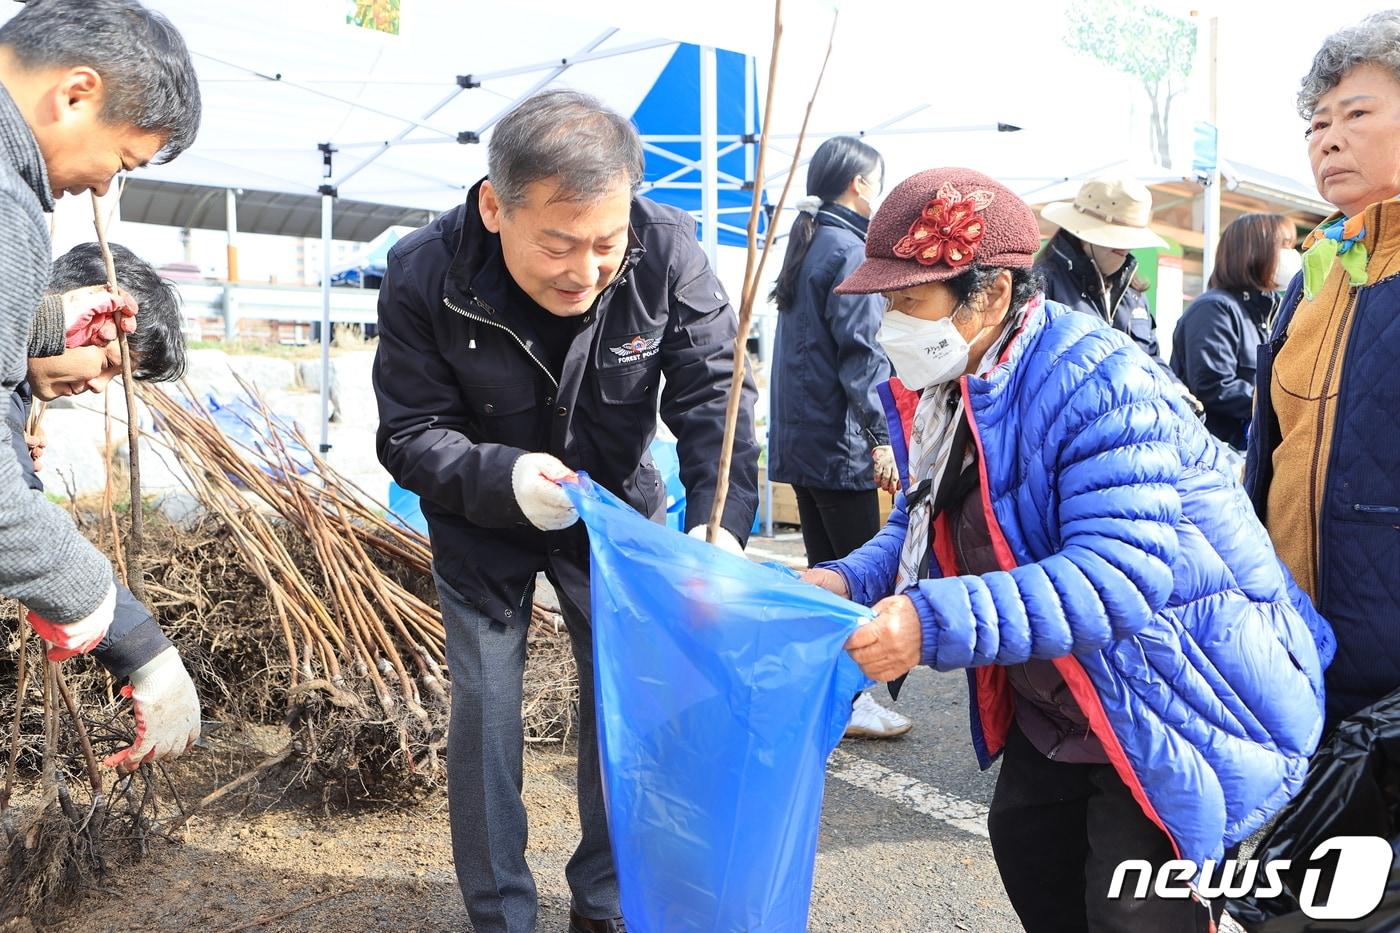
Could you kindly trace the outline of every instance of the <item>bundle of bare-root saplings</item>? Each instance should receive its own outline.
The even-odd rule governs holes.
[[[142,855],[152,834],[169,834],[200,806],[259,785],[318,790],[321,804],[352,804],[413,798],[442,783],[449,701],[444,628],[432,588],[428,542],[309,451],[305,440],[244,384],[249,402],[239,408],[246,430],[231,438],[187,391],[139,387],[155,425],[144,448],[172,461],[200,508],[178,526],[148,507],[140,567],[148,607],[178,647],[200,691],[208,742],[215,748],[247,724],[286,726],[286,735],[237,768],[222,767],[217,785],[190,765],[216,751],[195,749],[174,769],[148,765],[121,779],[94,763],[131,740],[130,719],[110,677],[86,657],[55,665],[44,660],[39,639],[24,630],[14,603],[0,613],[0,719],[7,727],[5,803],[13,787],[33,805],[0,813],[8,848],[0,858],[0,917],[34,914],[114,864]],[[576,671],[557,611],[544,595],[533,609],[525,690],[525,740],[534,743],[564,742],[571,734],[577,703]],[[73,506],[75,520],[121,565],[124,552],[110,486],[102,501]]]

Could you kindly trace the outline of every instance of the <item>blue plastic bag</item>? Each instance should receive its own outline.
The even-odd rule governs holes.
[[[589,530],[597,713],[605,797],[624,916],[632,931],[805,931],[827,759],[844,732],[855,694],[869,683],[842,647],[852,631],[874,613],[781,571],[755,564],[650,521],[581,474],[579,482],[563,484]]]
[[[686,491],[680,480],[678,451],[676,442],[657,438],[652,441],[649,451],[662,480],[667,498],[666,521],[667,527],[683,532],[686,506]]]

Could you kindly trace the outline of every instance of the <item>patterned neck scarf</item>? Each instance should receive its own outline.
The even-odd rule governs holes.
[[[1321,289],[1335,264],[1339,263],[1347,273],[1351,284],[1357,286],[1364,285],[1368,282],[1367,267],[1369,256],[1364,240],[1367,235],[1363,212],[1350,218],[1342,217],[1320,227],[1308,236],[1304,243],[1305,251],[1303,255],[1304,293],[1306,299],[1312,300]]]

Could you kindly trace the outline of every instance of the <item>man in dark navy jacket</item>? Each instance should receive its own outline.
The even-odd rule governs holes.
[[[715,494],[737,323],[725,293],[695,240],[693,222],[683,212],[634,196],[644,174],[641,144],[633,125],[585,94],[552,90],[528,99],[497,124],[489,147],[489,177],[472,188],[465,203],[394,245],[379,296],[380,341],[374,367],[380,459],[398,483],[422,497],[447,632],[453,703],[448,753],[450,813],[457,875],[475,931],[533,931],[537,913],[536,887],[525,860],[526,816],[520,795],[523,745],[520,708],[527,628],[536,574],[543,569],[558,591],[580,673],[578,800],[583,838],[566,871],[572,894],[571,931],[621,930],[617,885],[603,806],[595,735],[587,537],[557,481],[580,469],[645,514],[662,519],[667,504],[658,473],[647,454],[659,413],[676,436],[692,534],[702,534]],[[719,544],[737,550],[749,531],[757,503],[752,381],[746,382]]]

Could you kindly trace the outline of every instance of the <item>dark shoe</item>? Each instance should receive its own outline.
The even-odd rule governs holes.
[[[595,919],[583,917],[571,908],[570,915],[569,933],[626,933],[626,927],[623,918]]]

